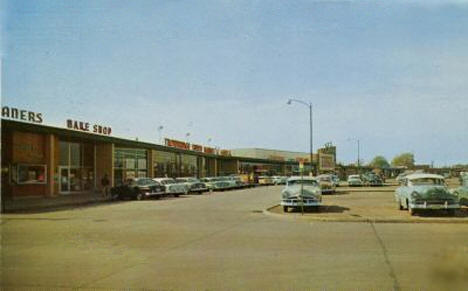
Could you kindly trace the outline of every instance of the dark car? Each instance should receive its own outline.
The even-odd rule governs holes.
[[[129,199],[143,200],[150,197],[155,197],[159,198],[165,194],[165,187],[159,183],[149,178],[135,178],[127,180],[124,184],[111,188],[111,196],[120,199]]]
[[[379,176],[374,173],[367,173],[362,176],[362,179],[365,185],[370,186],[383,186],[383,182],[380,176]]]

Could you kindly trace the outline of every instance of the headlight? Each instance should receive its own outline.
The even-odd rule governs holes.
[[[419,194],[416,192],[412,192],[414,193],[410,193],[412,194],[410,195],[412,199],[418,199],[419,198]]]

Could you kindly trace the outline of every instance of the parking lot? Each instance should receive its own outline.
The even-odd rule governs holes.
[[[317,210],[306,210],[303,216],[300,209],[286,213],[283,212],[283,208],[278,205],[269,209],[270,213],[288,216],[302,217],[305,219],[317,221],[348,221],[363,222],[367,221],[378,222],[411,223],[431,223],[435,222],[460,223],[468,223],[468,208],[464,207],[457,211],[454,215],[450,215],[442,210],[433,211],[435,210],[419,211],[416,216],[412,216],[405,210],[398,210],[394,198],[394,191],[398,186],[392,179],[385,186],[379,187],[348,187],[346,183],[342,183],[341,187],[337,187],[336,193],[332,194],[323,195],[323,205]],[[456,179],[448,180],[449,187],[456,187],[457,183]]]
[[[461,290],[468,285],[468,223],[465,208],[455,217],[440,215],[410,218],[405,211],[396,210],[392,202],[391,188],[340,188],[340,194],[324,196],[324,211],[308,213],[303,217],[300,213],[284,213],[266,210],[279,203],[281,186],[266,186],[248,189],[190,195],[160,200],[130,201],[97,204],[92,206],[30,214],[9,214],[1,216],[1,285],[6,289],[20,287],[67,288],[79,287],[84,289],[109,288],[142,288],[168,290],[194,289],[269,290],[302,289],[339,290]],[[427,223],[413,223],[413,220],[428,220]]]

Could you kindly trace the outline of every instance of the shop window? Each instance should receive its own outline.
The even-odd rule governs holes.
[[[18,164],[14,170],[13,168],[13,175],[12,180],[18,184],[44,184],[47,182],[46,169],[47,169],[46,165],[38,165]]]

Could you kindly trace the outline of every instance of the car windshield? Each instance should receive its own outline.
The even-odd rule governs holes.
[[[288,185],[299,185],[303,184],[304,185],[314,186],[318,186],[318,185],[317,181],[313,180],[292,180],[288,182]]]
[[[412,185],[418,186],[423,185],[444,185],[444,180],[436,178],[419,178],[417,179],[412,179],[411,181]]]
[[[151,179],[140,179],[138,180],[137,180],[136,184],[139,185],[155,184],[154,183]]]
[[[327,176],[322,176],[317,178],[321,181],[329,181],[327,182],[331,181],[331,178]]]
[[[177,177],[176,182],[178,182],[182,183],[187,182],[187,179],[178,178]]]
[[[161,183],[165,185],[167,184],[171,184],[175,183],[175,181],[171,179],[167,179],[165,180],[161,180]]]
[[[351,175],[353,176],[349,176],[349,179],[360,179],[360,177],[356,175]]]

